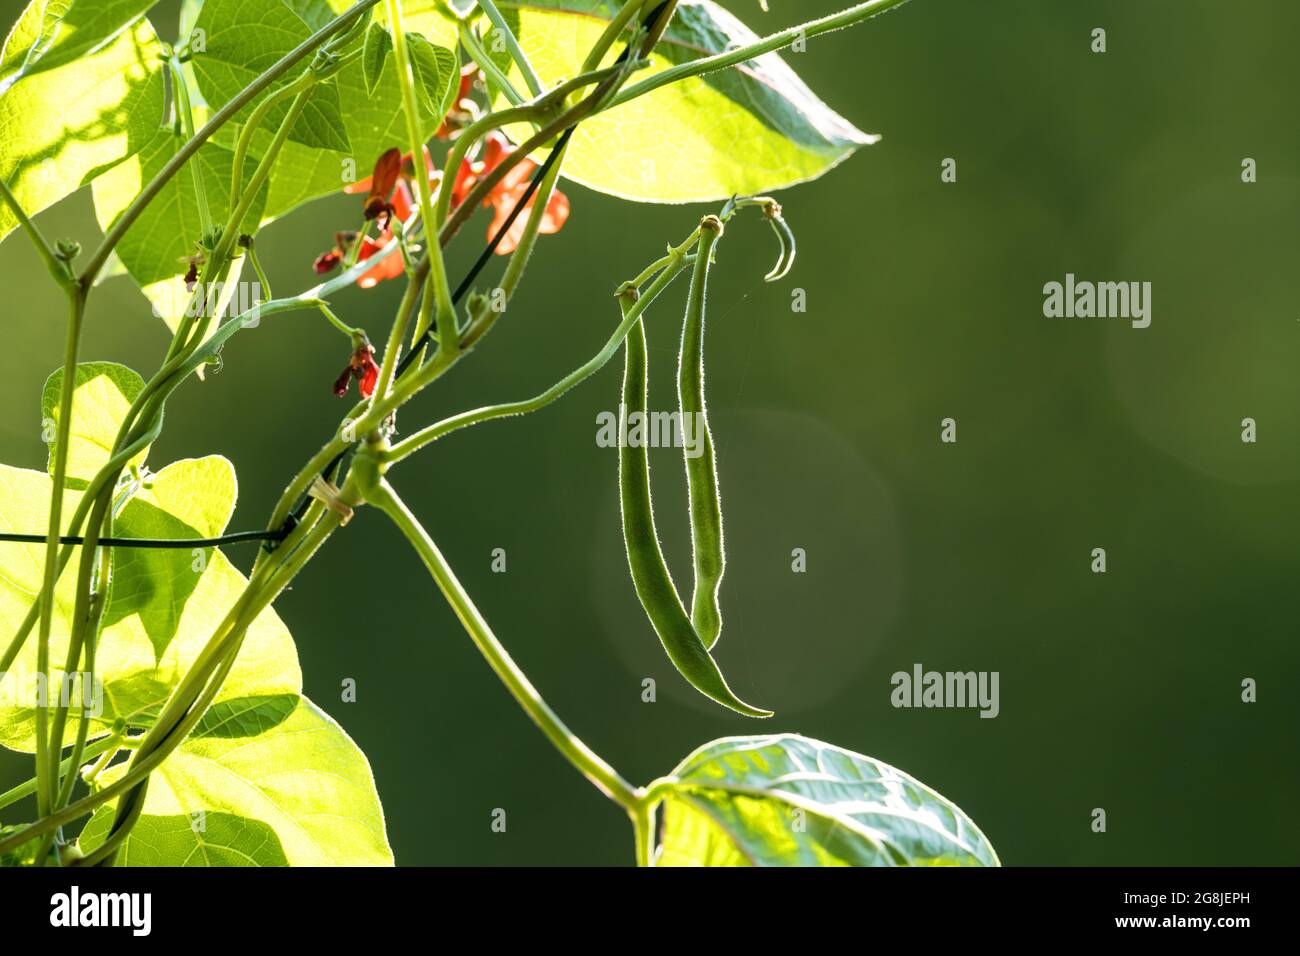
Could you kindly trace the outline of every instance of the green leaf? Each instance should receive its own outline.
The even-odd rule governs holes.
[[[0,51],[0,94],[19,78],[61,66],[106,45],[155,4],[156,0],[31,0],[18,19]]]
[[[863,145],[879,139],[861,132],[821,101],[777,54],[767,54],[741,66],[669,85],[582,123],[570,142],[563,175],[601,192],[630,199],[653,202],[719,201],[733,195],[767,192],[819,177]],[[614,0],[504,0],[499,6],[519,9],[519,40],[544,85],[572,75],[621,3]],[[651,66],[634,77],[632,83],[679,64],[754,42],[758,37],[726,9],[708,0],[683,0],[651,59]],[[607,62],[623,50],[620,42],[611,49]]]
[[[144,381],[137,373],[123,365],[109,362],[90,362],[77,365],[69,437],[67,477],[82,488],[109,460],[120,427],[130,406],[143,389]],[[41,404],[42,430],[45,436],[53,439],[59,424],[59,410],[64,371],[60,368],[50,375],[43,388]],[[50,440],[47,472],[53,473],[56,445]],[[145,448],[131,462],[135,465],[143,464],[147,453]]]
[[[185,257],[198,254],[202,228],[192,172],[186,167],[171,178],[123,236],[115,250],[127,270],[153,305],[155,312],[174,333],[193,298],[184,281]],[[169,162],[183,142],[169,130],[163,130],[138,154],[96,180],[92,188],[97,219],[106,232],[145,185]],[[233,211],[229,205],[234,152],[212,142],[204,144],[186,165],[195,164],[202,178],[207,203],[214,223],[224,224]],[[238,286],[243,261],[237,259],[219,292],[214,311],[221,316],[233,300],[242,308],[252,304],[253,290]],[[247,233],[255,232],[266,203],[268,187],[260,188],[240,228]],[[247,185],[257,163],[246,158],[241,179]],[[215,333],[218,322],[211,323],[209,335]]]
[[[422,103],[428,114],[439,119],[446,116],[452,105],[452,101],[459,84],[458,60],[451,50],[434,45],[420,35],[412,33],[407,36],[413,72]]]
[[[22,867],[34,865],[35,857],[39,847],[40,839],[35,837],[5,853],[0,854],[0,868],[13,867]],[[0,839],[5,839],[24,828],[20,825],[11,825],[7,826],[0,826]]]
[[[657,788],[663,791],[663,836],[659,866],[801,866],[1000,865],[995,851],[975,824],[953,803],[905,773],[874,759],[797,734],[733,737],[712,742],[687,757]]]
[[[323,2],[290,4],[287,0],[205,0],[195,26],[206,34],[204,51],[195,51],[190,62],[206,102],[215,110],[231,100],[284,55],[334,17]],[[301,116],[289,133],[289,138],[304,145],[347,152],[351,149],[338,92],[332,83],[317,83]],[[274,131],[289,110],[287,101],[270,110],[264,121],[266,129]],[[245,121],[254,108],[252,103],[237,114],[236,121]]]
[[[379,84],[386,60],[392,49],[392,40],[388,30],[376,23],[372,23],[368,29],[365,37],[362,60],[364,78],[367,92],[373,95]]]
[[[191,666],[248,582],[220,550],[115,548],[113,586],[96,657],[101,699],[90,701],[91,736],[107,731],[119,716],[136,728],[148,728],[181,676]],[[219,536],[233,511],[236,495],[233,467],[223,457],[215,456],[172,463],[120,504],[113,534],[123,537],[197,538]],[[292,637],[272,608],[253,621],[235,664],[217,696],[217,703],[299,694],[301,674]],[[0,633],[14,634],[40,589],[45,545],[0,544]],[[52,482],[47,474],[0,465],[0,529],[27,532],[44,530]],[[70,631],[76,566],[81,549],[74,549],[72,561],[59,580],[51,639],[52,689],[61,685]],[[0,744],[15,750],[34,751],[34,713],[30,694],[13,699],[8,686],[0,708]],[[34,688],[36,641],[29,639],[7,679],[29,690]],[[82,698],[74,693],[70,710],[69,739],[83,709]],[[64,515],[69,514],[79,500],[79,491],[65,492]]]
[[[163,81],[159,63],[161,49],[156,34],[145,19],[104,46],[63,65],[17,79],[0,97],[0,173],[26,212],[32,216],[75,191],[79,186],[134,154],[152,139],[163,120]],[[18,224],[10,210],[0,205],[0,239]]]
[[[381,806],[369,764],[361,751],[338,724],[304,696],[286,718],[253,735],[237,736],[194,732],[151,776],[143,813],[118,853],[119,866],[372,866],[393,864]],[[82,848],[89,851],[103,842],[115,812],[110,803],[95,813],[79,840]],[[120,765],[104,775],[106,783],[122,773]]]

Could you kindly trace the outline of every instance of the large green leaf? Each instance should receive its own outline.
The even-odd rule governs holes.
[[[582,123],[570,142],[563,175],[594,189],[629,199],[656,202],[709,201],[774,190],[817,177],[877,137],[864,134],[822,102],[777,54],[767,54],[738,67],[668,85]],[[499,7],[518,10],[521,44],[544,84],[571,77],[621,3],[617,0],[501,0]],[[652,66],[633,77],[635,81],[676,65],[754,42],[758,37],[725,8],[708,0],[681,0],[674,18],[652,56]],[[610,51],[607,63],[622,50],[621,42]]]
[[[196,28],[205,32],[205,50],[194,52],[191,65],[207,102],[213,109],[218,109],[249,85],[284,55],[333,18],[323,3],[291,3],[287,0],[206,0],[196,22]],[[350,148],[338,92],[329,82],[315,86],[302,114],[289,133],[289,138],[304,145],[347,152]],[[272,109],[264,120],[269,128],[274,130],[285,116],[289,105],[285,101]],[[251,104],[238,113],[237,120],[245,120],[254,108]]]
[[[123,236],[115,250],[128,273],[133,277],[169,329],[174,332],[193,298],[183,278],[188,265],[182,260],[199,252],[198,242],[202,232],[200,214],[191,165],[199,171],[212,221],[223,226],[233,211],[229,205],[234,152],[212,142],[204,144],[179,173],[171,178]],[[95,180],[92,188],[99,226],[107,231],[140,191],[175,154],[182,142],[171,130],[162,130],[141,152]],[[235,261],[213,309],[221,314],[240,290],[238,284],[243,261]],[[266,185],[258,190],[242,224],[243,230],[252,234],[260,220],[268,192]],[[246,159],[241,180],[248,183],[256,164]],[[244,290],[243,302],[251,304],[250,290]],[[218,322],[211,323],[209,334],[215,333]]]
[[[859,754],[796,734],[736,737],[714,741],[687,757],[664,783],[663,836],[659,866],[798,866],[999,865],[995,851],[975,824],[953,803],[898,769]]]
[[[365,756],[336,722],[303,696],[288,715],[252,733],[232,735],[224,724],[201,725],[151,776],[143,813],[120,850],[117,863],[128,866],[361,866],[392,865],[393,857],[373,776]],[[112,803],[96,812],[80,838],[86,851],[102,843],[114,816]],[[257,728],[256,711],[269,707],[279,717],[282,702],[251,707],[249,730]],[[106,775],[106,783],[121,773],[121,764]]]
[[[55,68],[106,45],[157,2],[157,0],[31,0],[18,19],[0,51],[0,94],[20,77]]]
[[[143,389],[144,383],[138,373],[120,364],[108,362],[88,362],[77,365],[68,443],[67,477],[75,487],[83,487],[109,460],[118,431],[130,406]],[[64,371],[60,368],[50,375],[43,388],[41,404],[42,430],[52,437],[59,423],[59,410]],[[50,441],[47,469],[52,475],[56,447]],[[146,447],[133,458],[131,464],[142,465],[149,451]]]
[[[179,679],[197,657],[228,610],[243,591],[247,580],[219,550],[114,548],[113,586],[97,653],[97,673],[103,697],[91,712],[91,736],[107,730],[119,716],[132,727],[148,728]],[[223,457],[176,461],[152,477],[151,486],[138,489],[122,504],[113,533],[123,537],[196,538],[220,535],[233,510],[236,493],[233,469]],[[236,663],[217,696],[217,703],[299,694],[302,676],[291,636],[274,611],[267,608],[250,627]],[[45,546],[0,543],[0,634],[13,634],[39,591]],[[52,481],[44,473],[0,466],[0,529],[27,532],[44,529]],[[60,687],[69,639],[75,566],[81,552],[76,548],[71,565],[60,578],[51,638],[52,687]],[[34,713],[30,697],[12,696],[7,687],[0,710],[0,745],[28,752],[34,749]],[[35,668],[35,641],[29,639],[8,677],[30,689]],[[82,698],[73,694],[69,737],[82,711]],[[70,491],[65,494],[64,515],[74,507],[79,493]]]
[[[159,64],[160,44],[148,20],[141,20],[131,29],[121,32],[107,44],[60,66],[18,78],[0,94],[0,177],[7,182],[25,211],[32,216],[76,190],[79,186],[137,152],[152,139],[163,119],[163,80]],[[0,204],[0,239],[18,224],[8,207]]]

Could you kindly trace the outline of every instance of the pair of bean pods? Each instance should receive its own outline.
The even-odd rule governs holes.
[[[713,249],[722,232],[721,221],[709,218],[700,230],[683,328],[678,367],[678,399],[684,430],[686,421],[697,422],[702,452],[695,457],[684,452],[693,550],[694,588],[689,614],[669,573],[656,530],[651,491],[647,441],[636,447],[624,442],[619,452],[619,482],[623,532],[630,571],[638,597],[673,665],[697,690],[722,705],[749,717],[768,717],[773,712],[747,704],[731,690],[710,652],[718,640],[722,624],[718,598],[725,565],[724,544],[716,459],[705,403],[703,346],[707,287]],[[621,406],[626,416],[639,412],[644,420],[648,404],[648,361],[643,323],[639,319],[630,329],[624,342],[625,362]]]

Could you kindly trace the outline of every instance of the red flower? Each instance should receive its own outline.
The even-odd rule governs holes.
[[[384,203],[401,222],[408,220],[414,207],[414,196],[412,189],[415,173],[410,153],[398,157],[397,149],[390,149],[380,158],[374,175],[343,187],[346,194],[367,193],[366,206],[367,213],[372,204]],[[423,152],[431,189],[435,191],[442,178],[434,164],[426,147]]]
[[[374,359],[374,348],[367,342],[363,341],[354,351],[348,363],[333,385],[334,394],[340,397],[346,396],[352,378],[358,379],[360,395],[366,399],[373,395],[380,370]]]
[[[394,214],[394,207],[389,198],[395,191],[402,166],[402,157],[398,148],[390,148],[379,157],[369,181],[369,188],[364,207],[364,217],[366,221],[377,220],[381,228],[386,227],[389,219]]]
[[[364,215],[367,221],[374,220],[381,229],[376,237],[362,236],[355,260],[365,261],[393,240],[392,221],[408,222],[414,210],[413,182],[416,174],[411,155],[402,156],[395,147],[382,153],[370,177],[344,187],[348,194],[365,193]],[[498,132],[487,135],[481,160],[463,159],[452,186],[451,205],[458,208],[481,179],[491,173],[517,148]],[[487,232],[489,240],[497,233],[527,190],[529,182],[539,165],[530,158],[524,158],[501,179],[483,201],[495,211]],[[569,217],[569,201],[563,193],[555,189],[546,204],[539,231],[544,234],[557,233]],[[400,277],[406,270],[401,256],[392,254],[357,278],[359,287],[370,288],[385,280]],[[357,233],[338,233],[335,248],[317,257],[312,266],[317,274],[327,274],[343,262],[357,238]],[[535,200],[533,196],[494,250],[501,256],[517,249]],[[425,170],[431,189],[439,188],[442,178],[427,149],[422,150]],[[466,95],[477,74],[468,68],[462,72],[462,97]]]
[[[313,261],[313,268],[316,273],[320,275],[325,275],[337,267],[342,257],[342,253],[337,247],[327,252],[320,255]]]
[[[205,263],[205,257],[202,253],[194,255],[181,257],[179,262],[187,264],[188,268],[183,277],[187,292],[193,292],[197,284],[199,276],[199,266]]]
[[[390,254],[358,278],[357,285],[364,289],[372,288],[381,281],[402,276],[406,271],[400,251]],[[385,229],[377,238],[363,237],[361,247],[358,253],[358,261],[365,261],[386,246],[393,239],[391,231]]]
[[[504,223],[527,190],[532,175],[539,167],[535,161],[526,157],[514,166],[489,193],[483,204],[493,207],[494,215],[487,232],[489,241]],[[464,161],[453,186],[452,205],[459,205],[478,181],[492,172],[508,156],[516,150],[501,133],[493,132],[487,136],[482,159],[472,164]],[[564,225],[569,216],[570,206],[567,197],[557,189],[552,194],[544,210],[539,230],[543,234],[554,234]],[[526,227],[528,217],[525,213],[532,208],[535,201],[535,194],[496,247],[497,255],[507,255],[516,249]]]

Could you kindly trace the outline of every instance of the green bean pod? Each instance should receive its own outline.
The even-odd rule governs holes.
[[[679,355],[678,376],[679,409],[683,434],[694,434],[700,452],[693,457],[690,445],[684,441],[683,450],[688,487],[694,573],[691,619],[696,632],[709,651],[715,646],[722,626],[719,592],[725,568],[725,557],[720,497],[715,454],[705,401],[703,345],[707,284],[712,248],[721,234],[721,223],[702,230],[687,303]]]
[[[745,716],[768,717],[772,713],[746,704],[731,691],[713,658],[696,632],[674,586],[662,552],[654,522],[650,483],[648,450],[644,443],[634,448],[623,442],[619,453],[619,480],[623,530],[630,571],[639,599],[673,665],[697,690],[719,703]],[[643,324],[639,320],[630,330],[625,341],[625,362],[621,414],[646,413],[648,397],[647,358]],[[627,422],[620,423],[620,434]]]

